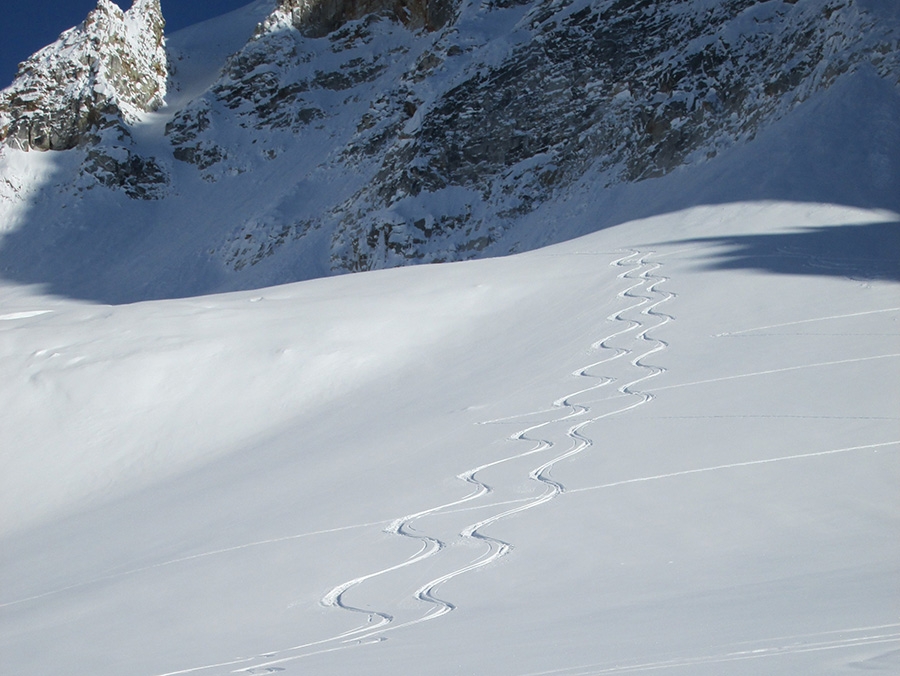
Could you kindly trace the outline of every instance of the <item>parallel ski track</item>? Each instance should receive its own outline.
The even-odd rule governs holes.
[[[385,633],[436,619],[454,610],[454,604],[437,596],[437,588],[453,579],[494,563],[512,550],[511,544],[482,532],[490,525],[548,503],[566,492],[566,486],[550,477],[554,466],[583,452],[594,444],[583,432],[590,424],[634,409],[651,401],[654,396],[637,386],[665,372],[663,367],[645,364],[643,360],[667,348],[667,343],[648,334],[673,320],[671,316],[656,309],[676,295],[658,288],[669,279],[657,273],[662,265],[646,260],[654,254],[631,250],[626,254],[609,264],[624,269],[616,278],[630,284],[616,295],[629,304],[606,318],[623,326],[591,345],[591,350],[613,352],[574,371],[572,375],[597,381],[553,401],[551,409],[508,418],[485,421],[481,424],[497,424],[537,413],[560,411],[562,415],[524,428],[511,435],[509,440],[532,442],[532,448],[470,469],[458,475],[458,479],[470,485],[473,490],[462,498],[395,519],[384,532],[418,541],[420,545],[418,552],[404,561],[344,582],[330,590],[320,601],[323,606],[365,615],[367,619],[363,625],[338,635],[249,658],[161,675],[172,676],[198,672],[218,667],[242,665],[234,673],[263,673],[278,665],[317,654],[385,641]],[[431,515],[464,511],[456,508],[489,495],[494,490],[476,476],[487,469],[547,452],[556,447],[552,440],[531,435],[537,430],[576,419],[581,419],[567,428],[565,435],[571,443],[568,449],[539,464],[528,472],[528,478],[542,485],[541,495],[464,527],[457,536],[462,540],[484,545],[484,552],[470,563],[422,584],[413,596],[430,607],[422,617],[398,623],[387,611],[374,611],[355,607],[346,600],[347,593],[373,579],[415,565],[440,553],[449,545],[438,538],[417,532],[413,522]],[[632,356],[630,364],[638,370],[640,376],[616,388],[625,403],[616,409],[592,417],[588,406],[574,403],[574,399],[615,382],[614,378],[591,373],[598,367],[627,356]],[[635,355],[636,350],[613,346],[610,342],[634,332],[633,341],[649,344],[649,348]],[[624,316],[640,309],[639,316],[647,320],[629,318]]]
[[[594,444],[582,431],[591,423],[640,407],[653,399],[653,395],[638,389],[638,385],[663,373],[665,368],[645,364],[643,360],[667,347],[665,342],[647,334],[671,321],[672,317],[657,310],[658,306],[673,298],[674,294],[656,288],[669,279],[657,273],[662,264],[647,261],[652,255],[633,250],[611,263],[614,267],[627,268],[618,275],[618,279],[631,283],[617,295],[621,300],[632,302],[606,318],[624,326],[594,343],[590,348],[613,353],[573,371],[574,376],[596,380],[592,385],[570,393],[554,401],[552,410],[564,411],[564,415],[520,429],[509,438],[515,441],[530,441],[535,445],[531,449],[466,470],[457,477],[472,486],[473,490],[464,498],[406,516],[393,522],[386,532],[420,541],[422,547],[417,554],[403,563],[353,579],[334,588],[321,600],[324,605],[359,612],[370,612],[355,608],[344,602],[344,594],[368,580],[420,562],[437,554],[448,545],[430,536],[417,534],[413,526],[414,521],[479,499],[491,493],[492,488],[478,478],[478,474],[490,468],[549,451],[556,446],[552,440],[530,436],[538,429],[580,418],[565,434],[572,441],[569,449],[541,463],[528,472],[528,478],[541,484],[544,490],[538,497],[463,527],[458,536],[465,541],[476,541],[484,545],[485,551],[472,562],[429,581],[415,590],[414,597],[432,607],[423,617],[394,625],[388,613],[378,613],[376,624],[364,627],[343,639],[364,641],[394,630],[432,620],[454,610],[455,605],[437,595],[438,588],[453,579],[494,563],[512,550],[512,544],[483,533],[487,527],[502,520],[538,507],[565,493],[566,487],[551,477],[552,468],[558,463],[578,455]],[[594,370],[604,364],[634,354],[635,350],[612,346],[611,341],[634,331],[634,341],[649,343],[650,347],[632,358],[631,365],[641,370],[640,376],[620,386],[617,392],[629,398],[622,407],[591,417],[589,407],[573,402],[575,398],[611,384],[613,378],[591,375]],[[625,317],[640,308],[640,317],[655,319],[654,323]]]
[[[481,541],[487,544],[487,550],[482,556],[466,566],[448,573],[429,582],[418,590],[417,597],[426,601],[437,601],[434,591],[441,585],[464,574],[491,564],[509,552],[513,545],[484,534],[483,529],[499,521],[535,508],[553,500],[566,491],[565,486],[551,477],[553,466],[580,453],[593,445],[593,441],[582,433],[585,427],[599,420],[626,412],[652,400],[652,394],[638,390],[635,386],[664,372],[663,368],[644,364],[643,359],[666,348],[666,342],[648,336],[649,331],[660,327],[672,320],[672,316],[656,311],[658,306],[674,297],[671,293],[657,290],[657,285],[669,280],[665,277],[652,274],[662,266],[658,263],[650,263],[637,250],[612,262],[617,267],[634,266],[618,275],[619,279],[635,281],[618,294],[619,298],[636,300],[633,304],[609,316],[610,321],[624,322],[626,326],[593,344],[592,349],[612,350],[613,354],[576,370],[573,375],[580,377],[595,378],[600,382],[571,393],[553,402],[553,410],[567,410],[566,415],[519,430],[509,438],[515,441],[532,441],[535,445],[532,449],[474,469],[460,476],[468,481],[477,482],[475,475],[484,469],[546,451],[554,447],[554,443],[548,439],[529,437],[530,432],[553,424],[580,417],[585,418],[569,428],[566,433],[572,443],[569,449],[532,469],[528,474],[529,479],[541,483],[545,491],[538,497],[467,526],[460,533],[460,538]],[[632,359],[632,366],[648,371],[640,377],[620,386],[618,390],[621,394],[636,397],[636,401],[600,415],[588,417],[589,407],[571,402],[574,398],[615,382],[609,377],[591,375],[591,371],[600,365],[633,353],[630,349],[613,347],[610,343],[613,339],[638,329],[635,340],[652,343],[651,348]],[[624,318],[624,314],[642,307],[641,315],[658,318],[658,322],[650,327],[641,321]],[[636,295],[635,291],[641,287],[648,295]]]
[[[642,360],[668,347],[665,341],[649,337],[648,332],[672,321],[672,317],[655,309],[675,296],[671,293],[657,290],[657,286],[667,281],[667,277],[653,274],[662,266],[658,263],[650,263],[637,250],[612,262],[613,266],[631,268],[620,273],[617,278],[635,282],[617,294],[620,299],[634,299],[634,303],[606,318],[627,325],[591,345],[593,349],[611,350],[613,354],[576,370],[574,376],[598,379],[597,383],[569,394],[553,402],[553,408],[568,411],[564,416],[528,427],[513,434],[511,438],[516,441],[531,441],[536,444],[532,449],[468,471],[460,477],[490,489],[476,479],[476,474],[489,467],[546,451],[554,447],[552,440],[528,437],[537,429],[576,418],[584,418],[565,432],[572,442],[569,449],[532,469],[528,474],[529,479],[541,483],[545,491],[536,498],[466,526],[459,534],[463,539],[478,540],[487,544],[486,552],[470,564],[432,580],[418,590],[417,597],[426,601],[439,601],[434,593],[439,586],[457,577],[490,564],[507,554],[513,548],[510,544],[484,534],[483,529],[499,521],[535,508],[553,500],[566,491],[565,486],[551,477],[551,469],[558,463],[578,455],[594,444],[582,431],[589,425],[599,420],[626,412],[651,401],[654,395],[636,389],[637,385],[664,372],[663,368],[644,364]],[[613,347],[610,343],[613,339],[638,329],[635,340],[652,343],[651,348],[632,359],[631,365],[646,371],[642,376],[620,386],[617,390],[638,400],[600,415],[588,416],[590,408],[573,402],[574,398],[613,383],[613,378],[591,375],[591,371],[602,364],[633,354],[631,349]],[[641,316],[658,318],[657,323],[650,326],[639,320],[627,319],[624,314],[642,307]],[[636,290],[642,287],[647,295],[637,295]]]

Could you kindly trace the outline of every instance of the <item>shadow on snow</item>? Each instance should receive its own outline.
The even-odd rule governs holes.
[[[701,267],[711,270],[754,270],[767,273],[836,276],[865,280],[900,281],[900,221],[805,228],[799,232],[755,234],[687,239],[666,244],[704,244],[722,248],[707,255],[707,262]]]

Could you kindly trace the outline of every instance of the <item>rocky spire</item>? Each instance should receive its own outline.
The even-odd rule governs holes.
[[[131,124],[144,112],[155,109],[163,103],[168,75],[168,64],[165,48],[164,23],[159,0],[134,0],[130,9],[124,12],[110,0],[98,0],[97,6],[80,25],[64,32],[56,42],[41,50],[20,65],[16,79],[10,87],[0,92],[0,141],[21,149],[66,150],[88,141],[98,130],[121,123]]]

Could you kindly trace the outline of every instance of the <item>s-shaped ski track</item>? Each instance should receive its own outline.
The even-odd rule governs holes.
[[[572,376],[596,380],[590,386],[578,389],[554,400],[549,409],[480,423],[495,424],[536,414],[558,411],[563,415],[524,428],[511,435],[509,440],[532,442],[532,448],[472,468],[456,476],[472,488],[469,494],[459,499],[413,513],[394,520],[384,532],[419,541],[419,551],[405,561],[356,577],[332,588],[321,600],[321,605],[367,616],[366,621],[356,628],[324,639],[229,662],[183,670],[162,676],[200,672],[218,667],[242,665],[234,673],[260,673],[276,666],[314,655],[385,641],[385,633],[436,619],[454,610],[455,606],[437,595],[438,588],[451,580],[494,563],[512,550],[511,544],[482,532],[490,525],[550,502],[567,491],[565,486],[551,477],[553,466],[593,447],[593,440],[583,432],[588,426],[601,420],[630,411],[651,401],[654,396],[636,387],[666,371],[663,367],[645,364],[643,360],[667,348],[667,343],[648,334],[672,321],[672,317],[656,309],[676,295],[656,288],[669,280],[656,272],[662,267],[660,263],[647,261],[652,255],[633,250],[609,264],[626,269],[616,277],[628,284],[616,297],[629,304],[605,318],[621,325],[617,330],[594,342],[590,349],[613,352],[574,371]],[[423,616],[400,623],[389,612],[368,610],[352,606],[345,598],[347,593],[376,578],[413,566],[438,555],[448,544],[434,536],[418,533],[413,526],[415,521],[432,515],[460,513],[477,507],[460,507],[489,495],[494,490],[476,476],[485,470],[550,451],[557,445],[550,439],[531,436],[534,431],[576,420],[580,421],[566,429],[565,435],[570,441],[569,448],[532,468],[527,474],[528,479],[542,484],[542,493],[535,498],[463,527],[458,534],[459,540],[482,544],[485,549],[477,558],[418,587],[412,596],[431,607]],[[590,407],[572,400],[615,382],[617,378],[592,374],[597,368],[626,356],[631,356],[630,366],[638,370],[637,376],[617,388],[618,396],[626,398],[619,408],[592,416]],[[649,343],[649,348],[635,354],[638,348],[614,346],[612,342],[634,332],[632,340],[640,344]]]
[[[634,282],[618,294],[619,298],[637,301],[609,316],[607,320],[625,323],[623,327],[593,344],[592,349],[612,350],[614,354],[580,368],[572,374],[578,377],[596,378],[599,382],[566,395],[554,401],[552,410],[566,410],[565,415],[521,429],[510,437],[513,441],[531,441],[534,445],[531,449],[466,471],[459,478],[477,487],[477,491],[465,499],[414,515],[403,523],[408,524],[412,519],[435,513],[491,493],[492,489],[476,477],[481,471],[552,449],[556,445],[549,439],[529,437],[535,430],[576,418],[585,417],[582,421],[568,428],[566,435],[572,442],[571,448],[530,470],[527,477],[544,485],[542,494],[531,500],[466,526],[458,533],[461,540],[478,541],[486,545],[484,553],[468,564],[429,581],[415,592],[415,597],[421,601],[435,605],[438,609],[420,618],[389,627],[378,627],[366,633],[365,638],[434,619],[454,609],[453,605],[437,597],[436,590],[448,581],[493,563],[511,551],[513,545],[481,532],[484,528],[514,515],[523,513],[551,501],[566,491],[565,487],[550,476],[553,466],[578,454],[593,445],[593,441],[582,433],[587,426],[600,420],[627,412],[652,400],[652,395],[636,388],[638,384],[660,375],[666,369],[645,364],[644,359],[668,347],[665,342],[649,336],[649,332],[672,321],[672,317],[657,310],[658,306],[674,298],[674,294],[657,289],[669,278],[654,274],[662,265],[646,261],[652,254],[642,255],[635,250],[611,263],[618,267],[632,266],[617,278]],[[630,365],[645,372],[617,389],[621,395],[638,399],[617,409],[587,418],[590,408],[571,402],[574,398],[614,382],[613,378],[591,375],[590,371],[603,364],[634,353],[633,349],[612,347],[609,342],[632,331],[638,331],[633,340],[650,343],[651,347],[633,358]],[[628,319],[624,314],[642,307],[640,317],[655,318],[657,323],[651,325],[643,319]],[[647,296],[634,293],[643,287]],[[397,529],[397,534],[406,534]]]

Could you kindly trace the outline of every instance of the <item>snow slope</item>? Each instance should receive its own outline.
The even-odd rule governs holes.
[[[365,273],[244,292],[109,307],[42,294],[40,287],[5,285],[0,294],[0,516],[0,645],[4,673],[90,674],[94,676],[256,673],[375,674],[826,674],[900,672],[900,505],[898,501],[900,314],[897,213],[881,210],[761,200],[690,208],[616,226],[560,245],[506,258]]]

